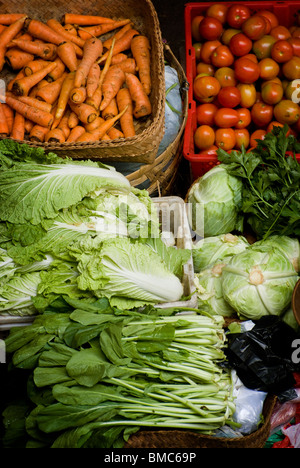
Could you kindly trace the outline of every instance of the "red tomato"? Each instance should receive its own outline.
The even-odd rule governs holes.
[[[229,28],[224,30],[222,35],[221,38],[221,42],[224,44],[229,46],[231,38],[236,34],[240,33],[240,30],[232,28]]]
[[[292,33],[292,37],[295,38],[300,38],[300,27],[296,27],[293,31]]]
[[[289,80],[299,79],[300,77],[300,57],[294,56],[291,59],[283,64],[281,69],[282,69],[283,76]]]
[[[279,126],[277,127],[282,127],[285,125],[277,121],[273,121],[271,122],[270,123],[267,128],[267,133],[271,132],[274,129],[272,128]]]
[[[195,53],[195,58],[197,62],[200,60],[200,53],[202,45],[201,43],[194,43],[193,46]]]
[[[282,98],[283,96],[283,89],[282,85],[275,82],[268,82],[263,88],[262,86],[261,95],[262,99],[266,104],[273,105],[277,104]]]
[[[198,62],[196,66],[196,75],[204,73],[209,75],[212,76],[213,76],[215,72],[215,68],[210,64],[207,64],[203,62]]]
[[[254,62],[254,63],[258,63],[258,60],[255,54],[251,53],[244,55],[243,58],[246,58]]]
[[[247,54],[251,51],[252,47],[252,42],[246,35],[242,33],[234,34],[230,41],[229,46],[230,49],[232,53],[236,56],[241,56]]]
[[[219,108],[215,114],[214,119],[215,124],[217,127],[224,128],[234,127],[237,123],[239,118],[236,110],[231,108]]]
[[[300,117],[300,109],[297,103],[293,102],[292,100],[284,99],[274,106],[274,116],[277,121],[284,124],[292,125],[296,123]]]
[[[230,6],[227,12],[226,20],[228,24],[231,28],[235,28],[240,29],[240,28],[245,21],[251,16],[251,11],[249,7],[245,5],[239,4],[235,5]]]
[[[247,108],[239,108],[238,107],[237,112],[239,119],[234,128],[241,129],[245,128],[249,126],[251,122],[251,113],[249,109]]]
[[[276,39],[279,40],[283,40],[287,39],[291,37],[291,33],[289,31],[286,27],[282,25],[279,25],[271,29],[270,34],[272,36]]]
[[[240,91],[241,95],[241,99],[240,106],[244,108],[251,108],[254,104],[256,101],[257,92],[254,84],[250,84],[241,83],[237,84],[237,87]]]
[[[201,150],[204,150],[210,147],[214,144],[215,140],[215,133],[212,127],[211,127],[207,125],[200,125],[196,130],[194,136],[194,142],[197,148]]]
[[[233,69],[229,67],[222,67],[217,69],[214,75],[214,76],[219,82],[221,87],[234,86],[236,85],[237,81],[235,77],[235,74]]]
[[[235,132],[236,140],[235,148],[239,149],[243,149],[242,148],[243,145],[245,149],[248,148],[250,141],[250,136],[249,131],[245,128],[241,129],[235,129],[234,132]]]
[[[220,128],[215,131],[215,143],[218,148],[222,148],[226,151],[233,149],[236,143],[236,136],[233,128]]]
[[[191,23],[191,28],[192,36],[195,41],[200,42],[202,38],[201,37],[199,30],[199,25],[202,20],[205,17],[202,15],[197,15],[199,16],[194,17]]]
[[[290,38],[289,37],[288,42],[292,45],[293,51],[293,55],[299,57],[300,57],[300,39],[298,38],[292,38],[294,37]]]
[[[242,32],[249,38],[254,41],[259,39],[263,37],[266,33],[267,29],[267,25],[266,20],[264,17],[256,15],[255,15],[253,16],[252,16],[248,19],[242,24]]]
[[[271,56],[271,51],[273,46],[276,41],[276,40],[273,36],[269,35],[264,35],[263,37],[253,43],[253,47],[252,49],[256,57],[260,60]]]
[[[229,86],[227,87],[221,88],[221,89],[218,94],[218,100],[219,102],[222,107],[233,108],[240,104],[241,100],[241,95],[240,91],[237,87]]]
[[[276,15],[272,12],[268,10],[261,10],[260,12],[259,10],[259,15],[262,16],[263,16],[268,19],[271,25],[271,28],[273,28],[279,25],[279,21]]]
[[[225,67],[229,67],[233,64],[234,60],[234,57],[231,51],[228,46],[224,45],[219,45],[213,52],[210,57],[212,65],[218,68]]]
[[[202,76],[200,75],[195,77],[194,84],[194,92],[195,98],[199,101],[203,103],[212,102],[217,95],[221,87],[220,84],[216,78],[208,75]]]
[[[259,70],[259,77],[264,80],[270,80],[276,77],[277,77],[278,74],[280,70],[280,68],[277,62],[271,58],[266,58],[261,60],[258,64]]]
[[[286,62],[292,58],[293,56],[293,48],[289,41],[287,40],[280,40],[276,41],[271,50],[271,57],[278,63],[282,63]]]
[[[214,156],[218,153],[216,153],[218,149],[219,148],[215,145],[213,145],[208,148],[199,152],[200,155],[212,155]]]
[[[197,124],[200,125],[206,125],[213,126],[215,113],[217,112],[218,108],[215,104],[211,103],[206,103],[196,106],[196,114]]]
[[[217,47],[221,45],[221,42],[217,40],[213,40],[215,41],[207,41],[202,44],[202,46],[200,56],[200,60],[205,63],[208,64],[212,63],[211,62],[211,56],[213,52]]]
[[[260,127],[264,127],[268,125],[271,121],[273,117],[273,106],[267,104],[262,102],[258,102],[253,105],[253,106],[251,110],[251,117],[252,121],[256,126]]]
[[[257,145],[258,144],[256,140],[264,140],[265,136],[267,133],[267,131],[262,129],[256,129],[250,136],[250,144],[251,148],[255,148]]]
[[[240,57],[235,61],[234,66],[235,75],[237,80],[242,83],[253,83],[258,80],[258,79],[260,75],[260,71],[258,65],[248,58]]]
[[[219,20],[222,24],[225,23],[226,19],[227,12],[229,7],[223,4],[218,3],[213,5],[212,5],[208,8],[206,12],[206,16],[211,17],[212,17]]]
[[[206,17],[200,22],[199,29],[200,33],[204,40],[214,40],[219,39],[223,31],[223,26],[221,22],[217,19],[212,17]]]

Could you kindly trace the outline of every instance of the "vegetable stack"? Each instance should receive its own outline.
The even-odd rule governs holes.
[[[129,18],[114,20],[106,17],[85,15],[65,14],[62,23],[51,17],[46,23],[20,14],[9,15],[4,13],[0,18],[0,44],[0,71],[6,65],[17,73],[7,84],[6,93],[0,105],[1,125],[0,133],[2,137],[11,137],[20,141],[28,140],[35,142],[91,142],[124,138],[135,136],[137,123],[152,113],[151,95],[151,47],[149,38],[139,33]]]

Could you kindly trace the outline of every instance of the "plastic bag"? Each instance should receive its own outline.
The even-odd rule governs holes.
[[[293,420],[296,415],[297,411],[297,403],[295,403],[288,401],[283,404],[277,401],[272,414],[270,421],[270,433],[271,435],[282,429]]]
[[[228,335],[228,346],[225,351],[231,367],[236,370],[237,374],[246,387],[251,389],[263,391],[269,393],[277,394],[293,387],[296,383],[292,372],[297,372],[300,368],[300,364],[292,361],[293,340],[299,339],[299,335],[290,327],[276,316],[267,316],[261,318],[252,329],[244,333]]]
[[[300,448],[300,424],[295,424],[297,425],[292,425],[282,430],[283,434],[289,439],[290,443],[293,447],[294,448]]]

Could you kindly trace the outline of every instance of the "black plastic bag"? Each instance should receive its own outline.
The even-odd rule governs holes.
[[[295,385],[295,381],[293,373],[300,371],[300,363],[293,362],[293,353],[295,340],[299,340],[299,335],[288,325],[276,316],[266,316],[257,321],[252,330],[237,334],[228,334],[228,348],[225,350],[230,366],[236,370],[238,376],[245,386],[251,389],[271,393],[275,395],[288,389]]]

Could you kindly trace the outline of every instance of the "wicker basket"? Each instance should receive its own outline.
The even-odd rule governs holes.
[[[44,2],[37,0],[24,0],[21,4],[15,0],[10,0],[1,5],[1,13],[24,13],[31,17],[45,22],[54,17],[60,21],[64,14],[68,12],[80,14],[100,15],[117,19],[130,18],[139,32],[146,35],[150,39],[151,47],[151,64],[153,89],[150,96],[152,107],[152,114],[141,121],[136,129],[137,134],[133,137],[116,140],[86,143],[35,143],[25,140],[31,146],[41,146],[47,151],[53,151],[60,156],[67,156],[77,159],[85,159],[100,160],[108,163],[112,161],[131,161],[150,164],[154,161],[158,147],[163,137],[164,131],[165,88],[163,44],[158,17],[155,8],[150,0],[103,0],[99,1],[91,0],[87,2],[83,0],[74,0],[70,2],[63,0],[48,0]],[[0,77],[6,80],[12,76],[6,66]]]
[[[188,89],[186,75],[180,63],[177,59],[168,45],[164,45],[164,56],[167,63],[177,71],[182,97],[182,107],[183,115],[181,127],[175,139],[164,152],[157,156],[152,164],[145,164],[127,176],[132,186],[138,187],[146,183],[150,185],[146,188],[151,196],[166,196],[170,194],[173,182],[177,175],[177,171],[182,160],[183,134],[185,128],[188,112]]]
[[[174,430],[161,430],[147,431],[142,430],[131,436],[125,446],[125,448],[133,449],[138,448],[152,448],[156,449],[163,448],[182,448],[186,449],[209,448],[263,448],[269,436],[270,430],[270,421],[276,401],[276,397],[271,396],[267,396],[263,409],[264,423],[258,430],[249,435],[237,438],[225,438],[202,435],[188,431]]]

